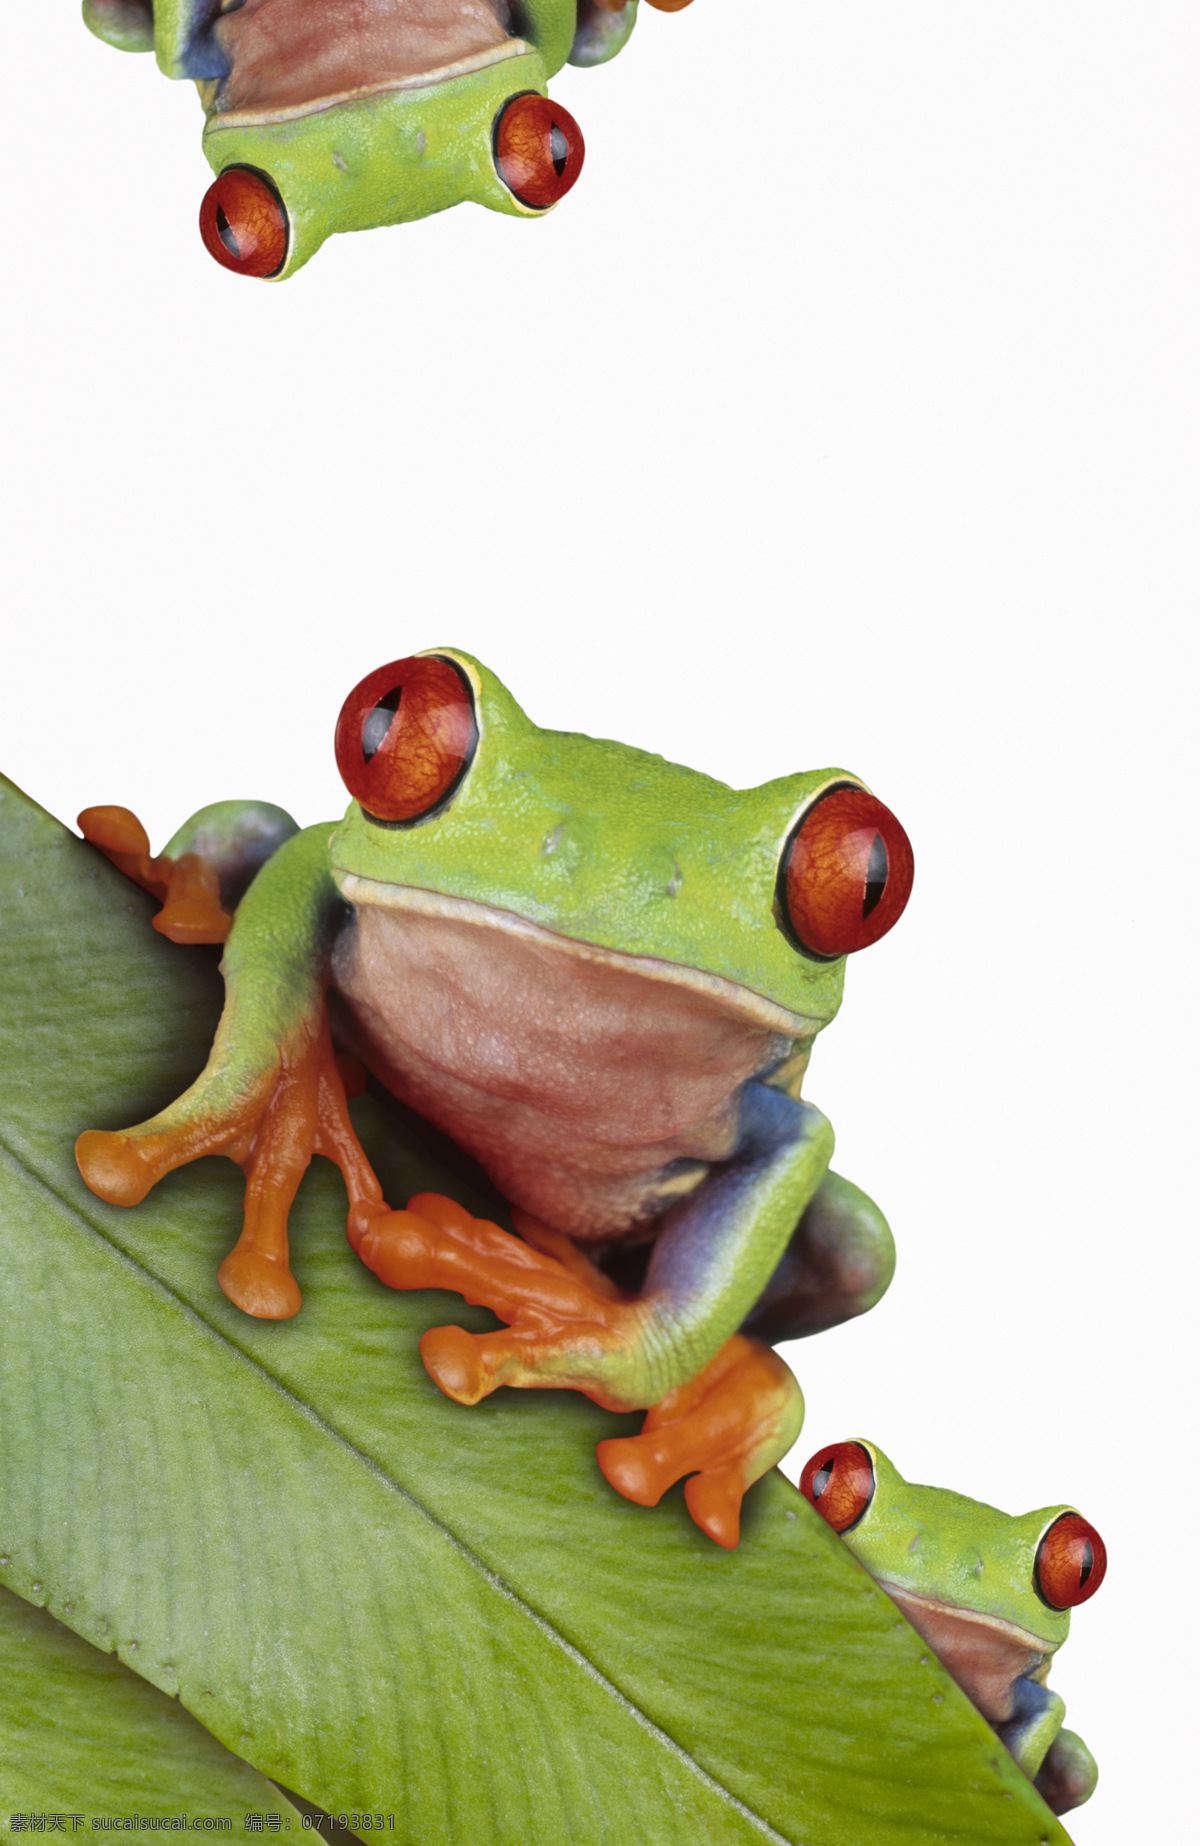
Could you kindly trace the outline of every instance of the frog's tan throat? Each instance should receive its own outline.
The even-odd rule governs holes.
[[[1017,1625],[999,1618],[924,1596],[882,1578],[878,1582],[926,1642],[977,1709],[993,1724],[1006,1722],[1013,1714],[1013,1685],[1017,1678],[1037,1676],[1047,1668],[1050,1650],[1044,1640]]]
[[[430,86],[530,52],[529,43],[511,34],[507,0],[246,0],[240,5],[228,3],[214,31],[231,65],[229,77],[206,88],[205,105],[215,108],[221,127],[246,127],[282,123],[385,92]]]
[[[702,1181],[711,1164],[731,1159],[738,1143],[741,1090],[748,1080],[785,1071],[797,1088],[817,1024],[715,975],[568,939],[503,909],[334,870],[334,878],[356,914],[336,942],[331,972],[334,1030],[388,1088],[480,1161],[507,1200],[575,1239],[592,1244],[636,1235]]]
[[[543,948],[556,949],[581,961],[609,967],[623,974],[683,987],[716,1003],[720,1010],[789,1040],[810,1040],[827,1023],[827,1019],[797,1014],[749,988],[709,972],[655,958],[615,950],[562,935],[508,911],[474,901],[435,893],[424,889],[371,880],[335,867],[332,874],[345,900],[355,906],[371,906],[486,928],[525,938]]]

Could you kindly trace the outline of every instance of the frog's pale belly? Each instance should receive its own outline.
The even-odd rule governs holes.
[[[793,1049],[795,1040],[675,978],[647,979],[634,958],[574,945],[531,926],[493,927],[451,916],[361,904],[334,951],[333,982],[353,1013],[342,1034],[393,1093],[445,1131],[480,1161],[508,1200],[583,1241],[599,1241],[636,1230],[698,1182],[709,1163],[728,1158],[737,1142],[739,1088],[750,1077],[777,1064]]]

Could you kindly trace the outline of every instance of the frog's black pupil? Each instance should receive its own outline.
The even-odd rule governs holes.
[[[825,1462],[818,1469],[814,1476],[813,1483],[813,1497],[815,1503],[820,1498],[832,1477],[834,1470],[831,1462]]]
[[[550,138],[550,154],[556,176],[561,177],[568,161],[570,149],[566,136],[560,127],[556,123],[551,125]]]
[[[366,716],[362,730],[362,750],[364,762],[370,762],[387,737],[402,696],[402,686],[397,686],[387,693]]]
[[[1085,1542],[1081,1564],[1080,1575],[1080,1588],[1086,1584],[1094,1568],[1094,1551],[1090,1540]]]
[[[886,845],[881,835],[876,833],[870,851],[862,907],[862,918],[865,922],[882,899],[887,882],[889,865]]]
[[[216,209],[216,228],[221,241],[230,254],[237,260],[241,260],[242,252],[226,214],[219,203]]]

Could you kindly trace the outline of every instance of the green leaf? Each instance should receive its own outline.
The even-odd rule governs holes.
[[[568,1393],[502,1391],[470,1411],[442,1399],[421,1368],[416,1341],[430,1324],[492,1324],[453,1296],[388,1292],[349,1252],[340,1182],[326,1162],[314,1162],[293,1212],[294,1266],[305,1304],[294,1321],[267,1324],[241,1315],[216,1288],[215,1268],[238,1232],[241,1177],[230,1163],[206,1159],[166,1179],[138,1209],[108,1208],[82,1186],[71,1153],[78,1132],[140,1120],[176,1094],[203,1064],[220,1001],[214,955],[170,946],[149,928],[150,902],[9,784],[0,806],[0,932],[5,1041],[0,1066],[0,1404],[0,1576],[179,1700],[240,1757],[323,1807],[394,1811],[398,1838],[443,1846],[798,1841],[807,1846],[915,1846],[916,1841],[1065,1842],[1066,1833],[899,1613],[779,1473],[751,1492],[739,1550],[723,1553],[691,1526],[678,1489],[652,1512],[627,1505],[606,1485],[593,1459],[597,1439],[638,1427]],[[364,1096],[355,1120],[393,1203],[426,1186],[448,1190],[477,1212],[497,1207],[429,1131]]]
[[[197,1817],[230,1819],[239,1831],[248,1812],[289,1818],[299,1831],[302,1816],[261,1774],[226,1750],[178,1703],[56,1621],[49,1613],[0,1588],[0,1831],[8,1831],[12,1813],[83,1813],[87,1822],[94,1816]]]

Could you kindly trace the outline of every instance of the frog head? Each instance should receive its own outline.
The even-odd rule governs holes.
[[[1014,1680],[1038,1676],[1068,1635],[1071,1608],[1089,1599],[1102,1584],[1107,1558],[1101,1536],[1071,1505],[1055,1505],[1015,1517],[951,1491],[907,1482],[877,1445],[861,1439],[828,1445],[812,1457],[801,1475],[800,1490],[903,1611],[985,1715],[1002,1715]]]
[[[460,650],[442,649],[391,663],[364,679],[344,703],[335,738],[339,769],[354,800],[332,839],[333,876],[350,902],[398,903],[398,888],[495,924],[497,919],[635,962],[639,970],[697,987],[791,1039],[808,1039],[835,1015],[840,1001],[845,955],[877,940],[897,921],[911,889],[912,853],[900,824],[856,777],[839,768],[800,773],[743,791],[624,744],[538,728],[493,674]]]
[[[224,267],[253,277],[282,279],[294,274],[332,233],[414,220],[468,199],[516,217],[544,216],[576,182],[583,161],[583,139],[573,117],[547,100],[546,83],[571,54],[577,28],[576,0],[314,0],[124,0],[85,0],[85,19],[102,37],[126,49],[154,48],[166,74],[196,80],[207,116],[203,147],[217,177],[201,205],[201,231],[207,249]],[[597,58],[619,47],[612,27],[596,52]]]

